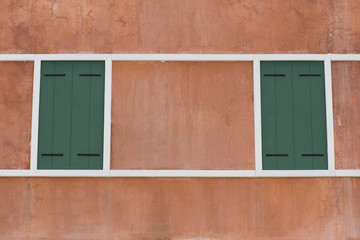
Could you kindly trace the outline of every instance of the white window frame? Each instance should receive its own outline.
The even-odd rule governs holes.
[[[335,165],[333,120],[332,99],[331,66],[331,61],[360,61],[360,54],[0,54],[0,61],[30,61],[34,63],[33,93],[31,139],[31,150],[30,169],[24,170],[16,170],[4,169],[0,170],[0,177],[34,176],[53,177],[335,177],[339,176],[360,177],[360,169],[346,170],[336,170]],[[254,170],[110,170],[111,125],[112,61],[246,61],[253,62],[254,119],[255,149],[255,155]],[[94,61],[96,60],[105,61],[105,86],[104,119],[104,135],[103,170],[41,170],[37,169],[38,126],[40,85],[40,75],[41,61]],[[324,61],[326,101],[327,137],[328,151],[328,170],[262,170],[261,121],[260,80],[260,61]]]

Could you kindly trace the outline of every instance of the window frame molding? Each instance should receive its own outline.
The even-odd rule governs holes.
[[[279,176],[335,176],[335,165],[334,142],[333,112],[332,91],[331,64],[331,55],[318,55],[311,58],[304,58],[301,56],[288,56],[271,56],[267,55],[263,56],[261,55],[254,58],[253,64],[254,82],[254,109],[255,141],[255,164],[256,176],[262,176],[266,177]],[[263,170],[262,162],[262,135],[261,112],[261,88],[260,61],[324,61],[325,94],[326,114],[327,144],[328,166],[328,170]]]
[[[120,177],[240,177],[360,177],[360,169],[335,169],[334,138],[332,96],[331,61],[360,61],[360,54],[0,54],[0,61],[27,61],[34,62],[33,91],[31,137],[30,169],[0,169],[0,177]],[[254,170],[125,170],[110,170],[110,163],[111,141],[111,117],[112,75],[112,61],[230,61],[247,61],[253,63],[254,124],[254,136],[255,140],[254,147],[255,151]],[[262,170],[261,124],[260,77],[260,61],[324,61],[326,108],[328,154],[328,170]],[[40,75],[41,61],[105,61],[105,88],[104,111],[104,135],[103,158],[103,170],[37,170],[38,129],[40,86]]]

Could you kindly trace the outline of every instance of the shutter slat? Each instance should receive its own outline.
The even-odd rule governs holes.
[[[61,73],[65,73],[66,76],[61,78],[57,77],[54,78],[54,116],[53,123],[54,121],[53,130],[53,153],[60,153],[64,154],[63,156],[53,157],[52,158],[53,163],[52,168],[55,169],[70,169],[70,146],[71,118],[71,106],[72,84],[71,74],[72,72],[72,66],[71,62],[56,62],[55,64],[56,68],[55,73],[57,74]]]
[[[326,115],[325,92],[324,66],[323,62],[315,62],[310,64],[310,74],[315,75],[321,73],[321,77],[310,77],[311,84],[312,112],[312,145],[313,150],[312,154],[320,153],[324,153],[323,156],[313,156],[312,160],[314,169],[328,169],[327,158],[327,141],[326,134],[327,136],[326,125]]]
[[[104,62],[91,62],[91,74],[96,76],[90,76],[90,82],[91,86],[90,91],[91,96],[90,101],[90,117],[89,146],[89,153],[99,153],[99,156],[89,158],[89,169],[102,169],[103,149],[103,137],[104,115],[104,85],[105,81],[104,76],[105,71]]]
[[[276,169],[277,165],[277,157],[270,157],[266,155],[272,153],[277,153],[276,114],[276,97],[275,72],[275,62],[261,62],[261,76],[268,75],[273,75],[268,77],[261,77],[261,106],[262,128],[262,149],[263,169]]]
[[[277,153],[286,153],[289,155],[286,157],[281,157],[277,158],[277,169],[281,170],[284,169],[294,169],[294,151],[293,118],[293,87],[291,79],[291,72],[292,62],[275,62],[275,71],[277,74],[281,74],[285,73],[285,77],[276,77],[276,117],[277,127],[276,125],[277,133]]]
[[[53,153],[53,115],[54,95],[53,97],[54,89],[54,77],[48,77],[44,78],[45,73],[55,73],[55,62],[43,62],[41,66],[40,93],[39,116],[39,121],[38,144],[38,169],[52,169],[52,158],[48,156],[42,156],[42,153]]]

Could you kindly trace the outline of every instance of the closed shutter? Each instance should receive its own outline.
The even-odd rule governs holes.
[[[323,62],[261,62],[261,102],[262,124],[262,147],[263,169],[267,170],[294,169],[327,169],[326,119],[325,104],[325,94]]]
[[[38,153],[38,169],[102,169],[103,141],[104,99],[104,62],[43,62],[41,68],[39,128]]]

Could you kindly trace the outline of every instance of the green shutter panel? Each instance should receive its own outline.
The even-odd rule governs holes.
[[[71,167],[74,169],[102,169],[103,143],[103,124],[104,102],[104,69],[105,67],[103,62],[79,62],[74,63],[73,86],[74,96],[72,106],[72,124],[71,147]]]
[[[293,76],[294,88],[294,102],[295,150],[295,161],[296,169],[327,169],[326,117],[325,94],[324,68],[322,62],[297,62],[294,66]]]
[[[261,81],[262,105],[262,125],[263,133],[262,137],[263,141],[263,169],[294,169],[293,128],[293,110],[292,95],[291,66],[291,62],[262,62]]]
[[[39,130],[38,153],[38,169],[68,169],[70,166],[70,142],[69,144],[71,125],[71,105],[72,83],[72,66],[70,62],[44,62],[41,67],[41,71],[39,119]]]
[[[325,96],[323,62],[261,62],[261,96],[262,130],[262,147],[263,169],[327,169],[326,119],[325,104]]]
[[[38,169],[102,169],[104,101],[104,73],[105,67],[104,62],[43,62],[41,69],[39,128],[38,153]]]

